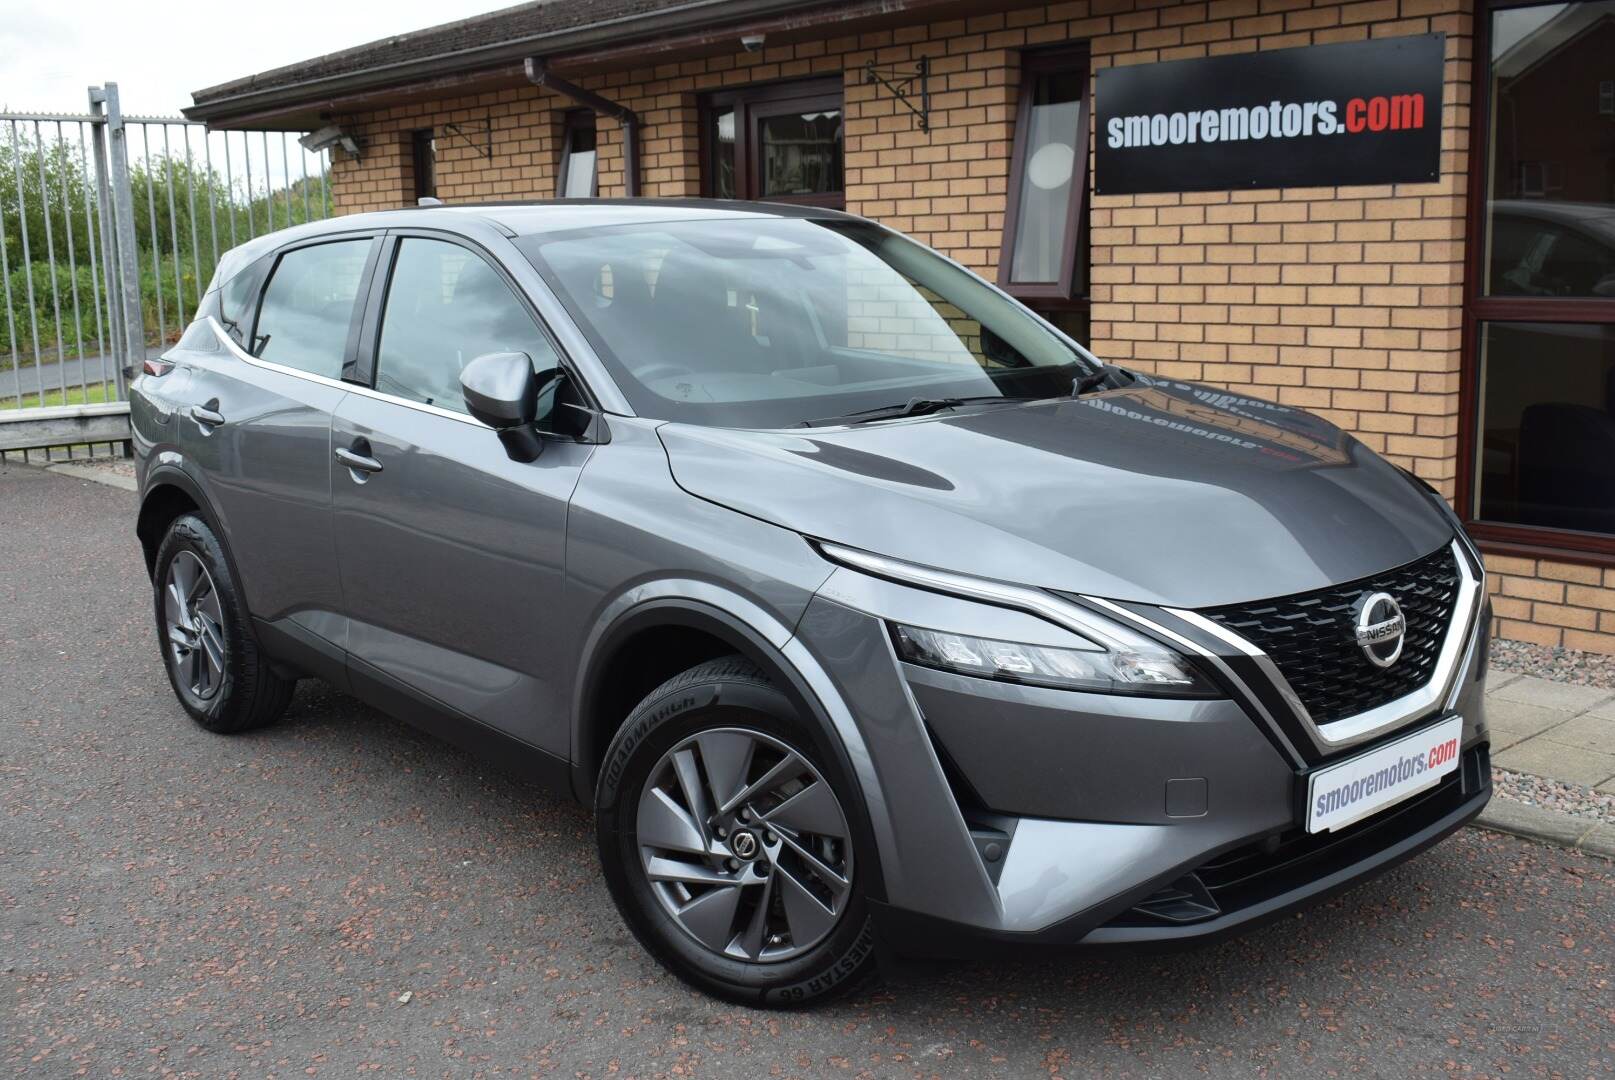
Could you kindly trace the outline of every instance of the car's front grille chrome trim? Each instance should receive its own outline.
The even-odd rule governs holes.
[[[1456,680],[1473,639],[1483,600],[1483,570],[1476,570],[1462,545],[1456,539],[1449,546],[1459,573],[1458,592],[1438,656],[1429,679],[1416,690],[1371,709],[1325,723],[1318,723],[1269,655],[1238,633],[1198,613],[1184,609],[1166,608],[1167,613],[1226,643],[1256,664],[1288,705],[1321,754],[1359,743],[1423,716],[1440,706],[1450,708],[1456,699]]]

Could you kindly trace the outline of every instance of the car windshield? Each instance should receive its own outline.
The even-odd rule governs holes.
[[[923,246],[877,226],[857,221],[746,217],[611,226],[532,235],[516,240],[570,311],[639,415],[717,426],[782,427],[904,406],[915,398],[959,404],[1062,396],[1099,364],[1016,303]]]

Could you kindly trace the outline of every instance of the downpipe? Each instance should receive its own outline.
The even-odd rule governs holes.
[[[603,115],[616,119],[622,124],[624,135],[624,157],[625,191],[628,197],[640,196],[639,138],[640,119],[633,110],[549,72],[545,59],[538,57],[528,57],[525,61],[525,75],[533,85],[550,89]]]

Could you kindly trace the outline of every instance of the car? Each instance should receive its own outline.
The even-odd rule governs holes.
[[[695,986],[728,1000],[784,1007],[826,1000],[911,957],[990,955],[1009,947],[1210,941],[1314,901],[1412,856],[1476,816],[1492,791],[1481,693],[1490,621],[1482,560],[1437,492],[1323,419],[1254,397],[1110,366],[984,279],[915,241],[868,220],[817,208],[714,201],[586,200],[400,209],[307,224],[250,241],[225,256],[183,337],[142,371],[130,393],[140,492],[137,532],[152,576],[157,640],[180,705],[209,732],[237,733],[273,722],[301,678],[312,677],[592,805],[603,877],[624,920],[655,959]]]

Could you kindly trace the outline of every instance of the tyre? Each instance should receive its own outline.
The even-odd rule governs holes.
[[[784,1007],[808,1005],[847,992],[874,975],[875,958],[865,884],[876,868],[850,785],[819,735],[800,720],[785,695],[754,665],[736,655],[703,663],[662,684],[633,710],[606,751],[596,792],[598,843],[607,881],[618,908],[640,942],[665,966],[690,984],[724,999],[746,1004]]]
[[[219,539],[201,517],[189,514],[178,517],[169,527],[157,552],[153,582],[158,637],[170,683],[184,708],[200,726],[217,733],[236,733],[266,726],[282,715],[296,682],[278,677],[269,668],[248,623],[245,609]]]

